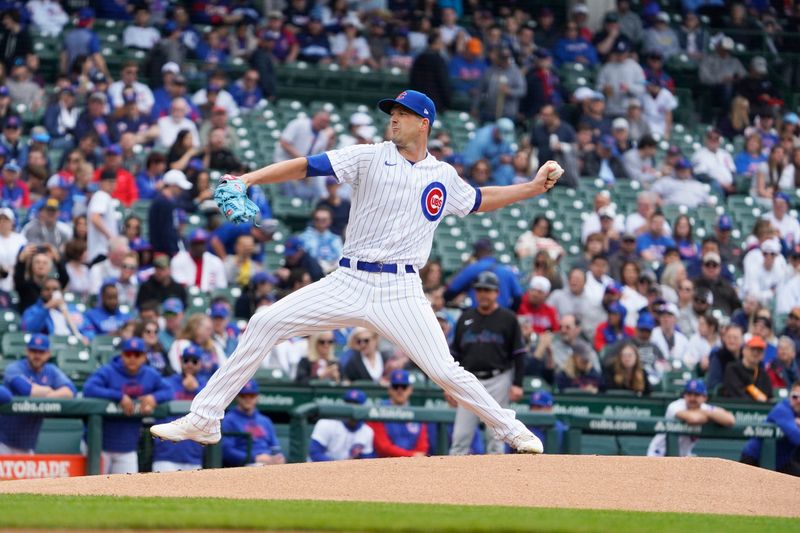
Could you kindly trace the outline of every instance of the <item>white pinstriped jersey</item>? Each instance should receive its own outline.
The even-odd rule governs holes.
[[[435,230],[444,215],[466,216],[475,207],[477,191],[459,176],[453,167],[428,154],[426,158],[413,164],[403,158],[393,143],[388,141],[383,143],[351,146],[343,149],[326,152],[338,181],[352,184],[351,207],[343,253],[344,257],[370,262],[402,264],[412,264],[419,270],[428,260]]]

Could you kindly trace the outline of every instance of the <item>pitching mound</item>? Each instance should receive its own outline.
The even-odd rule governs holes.
[[[305,499],[455,504],[470,504],[758,515],[800,517],[800,479],[719,459],[691,458],[664,458],[545,455],[541,456],[507,455],[373,460],[213,470],[159,474],[96,476],[77,478],[16,481],[0,484],[0,493],[22,493],[83,495],[256,498],[261,499]]]

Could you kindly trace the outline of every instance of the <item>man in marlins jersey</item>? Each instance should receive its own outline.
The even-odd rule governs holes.
[[[150,428],[156,437],[177,441],[189,439],[205,443],[218,443],[224,409],[253,375],[276,342],[335,328],[362,325],[381,334],[403,350],[427,375],[463,407],[476,414],[498,438],[519,452],[542,453],[542,442],[514,417],[514,411],[502,408],[477,379],[454,361],[441,328],[424,294],[418,272],[429,256],[435,229],[445,214],[463,216],[476,211],[491,211],[541,194],[553,187],[563,171],[556,162],[546,162],[531,181],[510,186],[473,188],[450,165],[437,160],[427,152],[428,137],[435,119],[435,105],[425,94],[410,90],[379,102],[379,108],[390,115],[390,142],[363,144],[273,164],[240,177],[224,176],[218,201],[227,217],[237,220],[249,213],[243,196],[248,186],[330,175],[353,187],[347,239],[338,268],[328,276],[294,292],[270,306],[261,308],[252,316],[236,350],[193,401],[189,416]]]

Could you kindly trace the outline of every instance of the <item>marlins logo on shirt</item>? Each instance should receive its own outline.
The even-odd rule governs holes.
[[[445,187],[441,182],[433,182],[424,189],[421,198],[422,211],[425,217],[430,221],[437,221],[442,215],[447,195]]]

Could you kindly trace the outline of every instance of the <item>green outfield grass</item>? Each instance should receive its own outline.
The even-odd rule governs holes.
[[[524,531],[603,532],[723,531],[727,533],[756,531],[760,533],[800,531],[799,521],[786,518],[752,517],[713,515],[503,507],[349,502],[240,500],[200,498],[196,499],[164,498],[68,497],[27,495],[0,495],[0,528],[152,528],[177,529],[186,528],[297,530],[370,532],[474,532],[520,532]]]

